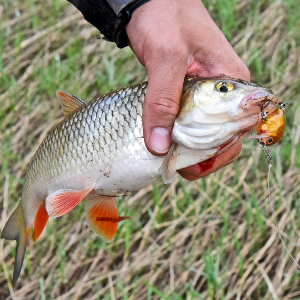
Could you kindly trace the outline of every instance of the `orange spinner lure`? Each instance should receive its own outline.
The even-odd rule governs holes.
[[[281,103],[279,108],[269,115],[266,115],[263,109],[262,110],[262,118],[261,122],[258,127],[257,132],[258,136],[260,136],[260,140],[264,142],[266,146],[269,146],[274,144],[278,142],[282,137],[284,133],[286,125],[286,122],[284,112],[285,107],[286,103]]]
[[[259,143],[259,146],[263,149],[264,153],[269,165],[272,165],[272,160],[271,162],[272,156],[268,151],[266,147],[274,144],[278,142],[282,137],[284,133],[286,125],[285,115],[284,114],[284,110],[286,107],[287,102],[281,102],[279,108],[272,113],[268,114],[263,110],[268,104],[268,103],[264,106],[261,107],[261,121],[258,127],[257,131],[257,135],[251,137],[251,139],[257,139]]]

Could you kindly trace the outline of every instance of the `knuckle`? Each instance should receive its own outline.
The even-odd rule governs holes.
[[[168,57],[175,58],[178,59],[176,60],[184,58],[186,54],[185,48],[181,46],[176,46],[176,47],[172,45],[166,44],[165,45],[161,47],[160,51],[164,57]]]
[[[176,117],[178,113],[179,107],[179,103],[172,97],[160,97],[156,100],[152,101],[150,110],[151,109],[154,112],[166,117],[167,118],[172,117]]]
[[[150,51],[147,51],[150,58],[149,60],[146,59],[146,61],[153,61],[153,60],[157,61],[166,62],[177,60],[175,61],[185,61],[187,58],[187,52],[185,47],[184,46],[177,43],[172,42],[168,43],[164,42],[166,43],[158,44],[154,43],[155,46],[152,45]]]

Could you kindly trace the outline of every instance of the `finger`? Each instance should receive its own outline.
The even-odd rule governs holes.
[[[186,68],[186,63],[183,53],[179,54],[173,51],[170,53],[166,53],[163,49],[158,58],[147,60],[146,66],[148,73],[148,84],[143,113],[143,126],[145,143],[148,150],[155,155],[163,155],[169,150],[171,143],[171,134],[174,122],[179,110],[180,102],[185,74]]]
[[[242,148],[242,138],[234,145],[225,152],[217,156],[202,162],[186,168],[177,171],[183,177],[188,180],[196,180],[203,177],[215,172],[220,169],[230,164],[236,160],[239,155]]]

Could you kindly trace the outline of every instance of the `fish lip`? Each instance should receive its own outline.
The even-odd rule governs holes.
[[[263,101],[270,101],[270,102],[265,108],[266,113],[272,112],[275,110],[279,102],[277,98],[271,91],[272,90],[264,89],[266,90],[255,92],[253,92],[244,97],[240,103],[240,108],[241,108],[245,111],[253,110],[254,111],[260,112],[261,110],[261,105]]]
[[[259,140],[265,138],[266,138],[270,137],[266,134],[262,133],[261,134],[253,135],[252,137],[252,135],[247,138],[249,140],[254,140],[252,139]]]

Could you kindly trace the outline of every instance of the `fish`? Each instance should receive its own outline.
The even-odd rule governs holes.
[[[17,244],[13,277],[13,286],[17,281],[20,274],[27,245],[32,231],[33,242],[37,240],[43,231],[49,218],[55,218],[65,215],[83,201],[85,209],[86,220],[91,229],[106,242],[111,242],[115,237],[117,231],[118,223],[130,218],[129,216],[119,216],[116,200],[116,196],[148,186],[161,176],[165,183],[170,183],[174,178],[177,170],[205,161],[227,150],[241,139],[249,135],[257,129],[260,116],[260,104],[267,98],[270,103],[267,109],[270,114],[277,109],[278,100],[271,90],[241,79],[222,76],[209,79],[187,78],[184,83],[179,113],[175,121],[172,133],[173,142],[169,151],[165,156],[154,156],[146,148],[143,137],[142,114],[144,101],[147,88],[147,81],[105,95],[88,103],[77,97],[62,91],[56,92],[64,113],[64,119],[50,131],[35,153],[28,167],[20,201],[2,230],[1,237],[7,240],[16,240]]]

